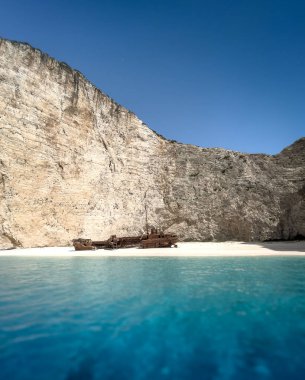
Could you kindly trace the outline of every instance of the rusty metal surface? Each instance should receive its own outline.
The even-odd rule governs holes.
[[[74,239],[72,242],[75,249],[76,250],[78,251],[83,250],[93,250],[97,248],[93,245],[91,240],[89,239]]]
[[[136,247],[140,244],[141,236],[129,237],[117,237],[116,235],[112,235],[108,240],[102,241],[93,241],[92,244],[93,245],[98,249],[102,248],[107,249],[127,248],[132,247]]]
[[[175,246],[178,241],[177,235],[173,234],[164,234],[163,232],[153,228],[150,233],[140,236],[117,237],[116,235],[111,235],[109,239],[102,241],[93,241],[90,239],[74,239],[73,244],[76,250],[82,250],[105,249],[114,249],[135,247],[144,248],[162,248]]]
[[[146,235],[146,237],[141,240],[140,244],[140,248],[163,248],[175,246],[178,241],[178,239],[177,235],[173,234],[164,234],[161,230],[159,233],[157,229],[152,229],[150,234]]]

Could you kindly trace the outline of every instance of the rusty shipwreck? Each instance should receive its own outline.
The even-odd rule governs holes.
[[[146,248],[164,248],[177,247],[178,236],[174,234],[166,234],[162,231],[152,228],[150,233],[148,232],[140,236],[136,236],[118,237],[115,235],[111,235],[109,239],[102,241],[94,241],[90,239],[85,239],[79,238],[72,241],[74,247],[76,251],[83,250],[108,249],[114,249],[136,247],[145,249]]]

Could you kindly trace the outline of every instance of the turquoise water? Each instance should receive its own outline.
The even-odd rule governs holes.
[[[290,257],[254,258],[40,258],[2,258],[0,260],[0,379],[45,380],[165,379],[205,379],[209,380],[242,379],[305,379],[305,258]]]

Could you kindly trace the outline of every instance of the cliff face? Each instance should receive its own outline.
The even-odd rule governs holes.
[[[206,149],[167,141],[152,131],[132,113],[116,103],[96,88],[78,72],[25,44],[0,39],[0,247],[68,245],[74,237],[89,237],[93,239],[103,239],[114,233],[118,235],[137,234],[145,229],[145,206],[147,207],[149,224],[178,233],[181,239],[198,240],[241,240],[292,239],[299,235],[305,236],[305,138],[301,139],[276,156],[243,154],[222,149]]]

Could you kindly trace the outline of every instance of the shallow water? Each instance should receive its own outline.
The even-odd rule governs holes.
[[[21,380],[130,379],[213,379],[217,380],[232,379],[304,379],[305,367],[305,258],[290,257],[253,258],[31,258],[0,258],[0,378]]]

